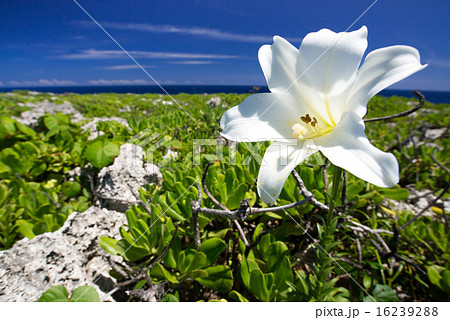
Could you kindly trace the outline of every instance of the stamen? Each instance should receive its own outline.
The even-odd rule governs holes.
[[[300,117],[301,121],[306,124],[295,123],[292,127],[293,132],[292,134],[293,138],[297,138],[302,140],[309,139],[322,136],[329,133],[334,127],[329,127],[321,128],[316,117],[312,117],[308,114],[305,115]]]
[[[311,118],[309,114],[305,114],[307,115],[301,117],[301,120],[307,124],[310,122],[311,122]]]

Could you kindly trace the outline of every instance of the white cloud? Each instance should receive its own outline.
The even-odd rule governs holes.
[[[13,86],[21,87],[22,86],[34,86],[38,87],[41,86],[46,87],[46,86],[50,87],[55,86],[72,86],[77,85],[77,83],[71,80],[65,80],[51,79],[53,80],[45,79],[39,79],[41,80],[31,81],[17,81],[11,80],[13,81],[8,81],[8,85]]]
[[[142,23],[129,23],[107,22],[102,22],[101,25],[106,28],[111,29],[136,31],[153,33],[176,34],[188,35],[217,40],[260,43],[267,43],[272,42],[272,36],[248,34],[244,34],[228,32],[213,28],[179,26],[173,25],[161,25]],[[92,22],[86,21],[79,21],[78,23],[88,27],[95,26]]]
[[[211,54],[193,53],[169,52],[140,51],[130,51],[129,53],[135,58],[169,59],[241,59],[247,57],[232,55]],[[129,58],[123,51],[119,50],[104,50],[88,49],[86,50],[82,50],[76,53],[62,55],[58,58],[65,59],[75,60],[80,59],[116,59]]]
[[[214,63],[213,61],[203,60],[184,60],[180,61],[173,61],[169,63],[173,64],[177,64],[192,65],[210,64]]]
[[[94,85],[103,85],[107,86],[112,85],[145,85],[149,84],[149,82],[143,79],[137,79],[129,80],[121,79],[107,80],[103,79],[99,79],[97,80],[92,80],[88,81],[89,84]]]

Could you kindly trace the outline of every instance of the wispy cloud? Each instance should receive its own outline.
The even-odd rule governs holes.
[[[443,67],[450,68],[450,60],[444,59],[427,59],[426,62],[427,63],[431,66]]]
[[[53,80],[45,79],[39,79],[41,80],[31,81],[9,81],[6,83],[10,86],[22,87],[23,86],[33,86],[40,87],[40,86],[44,87],[49,86],[47,87],[58,86],[72,86],[77,85],[77,83],[71,80],[65,80],[51,79]]]
[[[171,52],[140,51],[128,51],[132,56],[136,58],[167,59],[244,59],[247,58],[243,56],[231,55],[213,54],[193,53]],[[124,59],[129,57],[121,50],[104,50],[89,49],[85,50],[82,50],[76,53],[66,54],[58,56],[58,58],[63,59],[77,60],[78,59]]]
[[[131,80],[123,79],[115,79],[111,80],[99,79],[97,80],[92,80],[88,81],[89,84],[94,85],[103,85],[107,86],[112,85],[145,85],[150,84],[149,82],[143,79],[135,79]]]
[[[102,69],[107,70],[126,70],[135,69],[139,69],[139,66],[135,64],[131,65],[119,65],[103,67]],[[155,66],[148,65],[144,65],[141,67],[148,68],[155,68]]]
[[[210,64],[214,63],[213,61],[203,60],[183,60],[181,61],[173,61],[169,63],[172,64],[176,64],[191,65],[195,65]]]
[[[188,35],[211,39],[218,40],[242,42],[261,43],[267,43],[272,42],[272,36],[264,35],[245,34],[228,32],[213,28],[179,26],[173,25],[162,25],[143,23],[129,23],[107,22],[101,22],[102,26],[109,29],[124,30],[155,33]],[[94,26],[93,22],[85,21],[78,21],[77,23],[87,26]]]

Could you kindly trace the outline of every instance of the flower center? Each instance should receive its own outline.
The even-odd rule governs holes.
[[[312,118],[308,113],[304,116],[300,116],[301,123],[295,123],[292,127],[293,132],[292,135],[293,138],[297,138],[301,140],[311,139],[317,137],[325,135],[332,131],[334,127],[329,126],[323,127],[319,126],[317,118],[313,116]]]

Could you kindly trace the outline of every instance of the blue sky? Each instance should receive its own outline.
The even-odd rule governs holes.
[[[346,30],[375,0],[290,0],[243,1],[233,0],[222,1],[214,0],[159,1],[153,0],[76,0],[162,85],[177,84],[264,85],[265,81],[257,59],[257,52],[261,45],[271,43],[273,35],[280,35],[298,47],[306,34],[326,27],[336,32]],[[99,27],[95,25],[73,0],[3,0],[0,12],[0,87],[40,86],[103,85],[155,84]],[[450,90],[450,0],[378,0],[366,14],[349,29],[355,30],[366,24],[369,31],[369,43],[368,52],[381,47],[399,44],[409,45],[418,49],[423,63],[429,63],[429,67],[392,87],[396,89]]]

